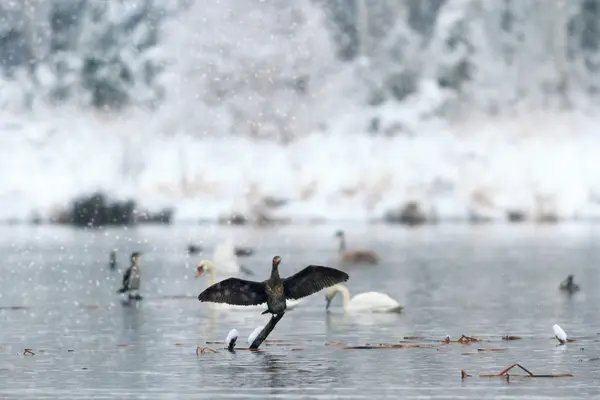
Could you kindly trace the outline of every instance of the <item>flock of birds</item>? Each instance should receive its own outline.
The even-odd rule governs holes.
[[[202,259],[196,266],[195,277],[207,276],[209,285],[197,298],[203,302],[211,302],[215,308],[228,311],[254,311],[263,310],[263,314],[270,313],[276,315],[295,308],[302,303],[304,298],[325,289],[326,310],[329,310],[332,300],[340,293],[344,312],[401,313],[403,306],[387,294],[373,291],[358,294],[351,297],[349,290],[343,283],[347,281],[349,277],[347,273],[338,269],[316,265],[311,265],[293,275],[286,278],[280,277],[278,268],[282,258],[276,255],[272,260],[272,269],[270,278],[260,282],[240,278],[240,275],[253,276],[253,271],[240,264],[238,258],[251,255],[255,252],[251,248],[237,247],[229,240],[216,245],[212,255],[212,260]],[[122,285],[117,293],[126,295],[130,301],[138,301],[143,299],[140,293],[141,279],[140,252],[133,252],[130,257],[131,263],[123,274]],[[339,242],[338,253],[341,264],[377,264],[379,260],[375,252],[368,250],[353,250],[347,248],[344,231],[336,231],[335,236]],[[202,247],[195,245],[188,245],[188,254],[194,255],[202,252]],[[112,270],[116,268],[116,251],[110,252],[109,265]],[[262,305],[266,303],[267,311]]]
[[[203,258],[196,267],[195,277],[208,276],[210,286],[197,296],[199,301],[213,303],[214,307],[229,311],[261,311],[265,314],[281,315],[301,304],[304,298],[325,289],[326,310],[329,310],[330,304],[337,294],[341,294],[344,312],[397,313],[402,312],[403,306],[386,294],[372,291],[358,294],[352,297],[347,287],[342,284],[350,278],[347,273],[338,269],[319,265],[310,265],[285,279],[280,276],[279,267],[282,260],[279,256],[272,257],[271,276],[263,281],[256,281],[239,278],[238,274],[255,275],[252,271],[239,264],[237,257],[251,255],[254,250],[246,248],[236,248],[229,240],[215,247],[212,261]],[[141,279],[140,252],[133,252],[131,256],[131,264],[123,276],[122,286],[117,292],[123,294],[127,294],[130,300],[138,301],[143,299],[139,292]],[[351,250],[347,248],[344,231],[337,231],[335,235],[339,241],[339,258],[342,263],[363,264],[378,264],[378,256],[371,250]],[[572,295],[581,289],[575,284],[573,275],[569,275],[559,286],[560,290]],[[557,324],[551,328],[560,344],[567,343],[567,335]],[[233,329],[226,338],[227,347],[234,348],[238,336],[237,330]],[[199,246],[190,245],[187,250],[191,255],[202,251]],[[260,326],[248,337],[248,343],[252,343],[261,330]],[[110,257],[110,267],[114,269],[116,265],[116,253],[112,251]],[[219,275],[229,275],[228,279],[220,279]]]

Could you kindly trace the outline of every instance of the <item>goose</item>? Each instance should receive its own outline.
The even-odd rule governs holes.
[[[129,292],[128,296],[130,301],[132,299],[138,300],[142,300],[143,298],[139,293],[141,274],[139,262],[141,253],[137,252],[131,253],[131,265],[124,273],[122,283],[122,287],[116,292],[121,293]]]
[[[378,258],[376,254],[372,251],[368,250],[347,250],[346,247],[345,235],[342,230],[338,230],[335,235],[339,240],[339,254],[343,262],[348,263],[354,263],[377,264],[378,262]]]
[[[580,289],[579,285],[578,285],[573,282],[574,276],[572,275],[568,275],[567,279],[560,283],[560,290],[568,292],[570,294],[572,294],[580,290]]]
[[[214,264],[208,260],[201,260],[198,265],[195,275],[196,278],[200,277],[203,273],[208,272],[209,278],[209,284],[213,285],[217,283]],[[219,308],[227,310],[236,311],[255,311],[263,308],[260,306],[245,306],[225,304],[219,304]],[[291,310],[297,307],[303,300],[288,300],[287,305],[287,309]]]
[[[288,299],[301,299],[333,285],[349,280],[348,274],[340,270],[324,266],[310,265],[293,275],[283,279],[280,277],[278,267],[282,260],[280,256],[275,256],[272,260],[272,268],[270,278],[262,282],[251,281],[234,278],[228,278],[205,289],[198,297],[198,301],[205,302],[224,303],[245,306],[267,304],[267,309],[262,314],[270,313],[274,315],[280,315],[285,313]]]
[[[326,292],[326,311],[329,307],[331,302],[337,293],[342,293],[344,311],[353,312],[391,313],[400,313],[404,308],[395,300],[383,293],[377,292],[367,292],[356,295],[351,299],[349,291],[343,284],[335,284]]]

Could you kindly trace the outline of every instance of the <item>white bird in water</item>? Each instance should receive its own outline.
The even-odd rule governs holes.
[[[195,277],[197,278],[207,271],[209,275],[209,284],[213,285],[217,283],[214,264],[208,260],[201,260],[198,265]],[[253,305],[247,306],[237,305],[233,305],[225,303],[213,303],[212,306],[224,310],[253,312],[262,311],[264,310],[264,306],[260,305]],[[300,304],[303,300],[299,300],[287,299],[286,304],[286,311],[292,310]]]
[[[343,307],[345,311],[352,312],[390,313],[400,313],[404,307],[395,300],[386,294],[378,292],[369,292],[361,293],[351,298],[349,291],[343,284],[335,284],[327,291],[326,298],[326,309],[328,309],[331,302],[337,293],[341,293],[343,297]]]
[[[253,345],[252,344],[262,330],[264,328],[260,327],[257,327],[249,336],[247,340],[248,344],[251,345]]]
[[[556,324],[552,326],[552,327],[554,335],[561,345],[563,345],[568,341],[567,336],[567,335],[561,327],[557,324]]]
[[[233,350],[234,348],[239,335],[238,331],[236,329],[232,329],[228,334],[225,340],[225,345],[226,343],[228,350]]]

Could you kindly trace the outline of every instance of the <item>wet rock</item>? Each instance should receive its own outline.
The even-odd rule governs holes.
[[[517,223],[520,222],[524,222],[527,218],[527,216],[525,212],[517,210],[508,210],[507,213],[507,218],[509,222]]]
[[[408,202],[405,206],[398,210],[388,211],[384,216],[384,220],[389,223],[398,224],[403,224],[407,225],[412,226],[423,224],[427,222],[427,217],[425,213],[421,210],[417,202]]]
[[[267,196],[262,199],[262,203],[265,207],[270,208],[279,208],[288,204],[290,200],[281,198],[276,198],[272,196]]]
[[[249,217],[241,213],[235,212],[233,212],[233,213],[219,217],[219,223],[225,225],[245,225],[249,223]]]

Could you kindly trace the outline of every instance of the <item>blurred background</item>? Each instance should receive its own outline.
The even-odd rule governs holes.
[[[596,111],[599,99],[600,0],[268,0],[221,0],[208,3],[190,0],[0,0],[0,220],[16,222],[74,221],[73,202],[82,198],[94,205],[134,201],[123,205],[159,221],[229,220],[251,222],[342,220],[417,223],[427,221],[550,221],[595,218],[600,215],[597,151],[600,147]]]

